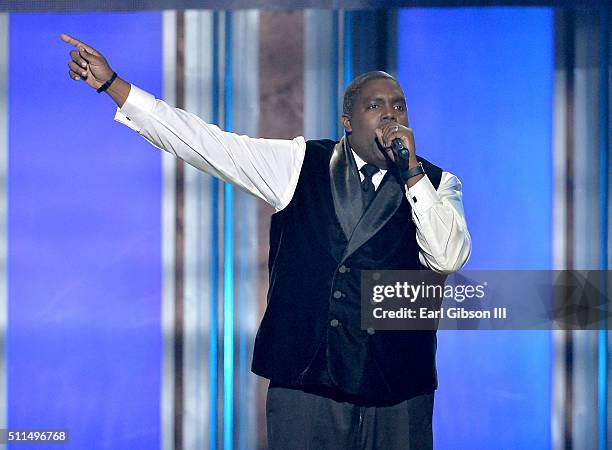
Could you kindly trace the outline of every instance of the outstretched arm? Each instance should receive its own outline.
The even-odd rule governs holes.
[[[136,131],[153,145],[175,155],[196,168],[232,184],[271,204],[277,210],[281,210],[290,203],[298,180],[305,153],[306,144],[302,137],[288,140],[256,139],[224,131],[193,114],[174,107],[117,77],[106,91],[120,107],[115,119]],[[90,86],[97,89],[110,79],[114,72],[102,54],[92,47],[66,34],[62,34],[60,39],[76,48],[70,52],[69,75],[75,81],[83,80]]]

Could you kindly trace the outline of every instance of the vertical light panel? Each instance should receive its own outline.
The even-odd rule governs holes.
[[[256,377],[249,372],[250,349],[255,336],[257,303],[253,301],[255,264],[253,255],[256,247],[256,199],[224,183],[220,192],[219,181],[189,166],[185,170],[185,211],[186,261],[185,268],[184,401],[183,431],[185,448],[253,448],[256,437],[254,393]],[[253,136],[257,135],[257,35],[258,15],[257,11],[221,12],[189,10],[185,12],[186,35],[185,44],[185,108],[207,122],[218,124],[224,129]],[[240,62],[241,70],[236,74],[232,69],[234,59]]]
[[[0,14],[0,178],[1,182],[0,187],[0,428],[6,428],[7,399],[6,382],[6,341],[7,319],[7,231],[6,227],[7,217],[7,188],[8,132],[7,103],[8,45],[8,14]]]
[[[261,201],[239,189],[234,189],[233,217],[235,226],[233,231],[235,245],[234,249],[235,285],[234,298],[235,309],[234,332],[236,337],[234,352],[234,421],[233,444],[237,450],[249,450],[257,447],[257,438],[262,429],[257,423],[257,376],[250,371],[253,347],[259,321],[259,303],[256,299],[257,287],[258,206]],[[240,70],[234,70],[232,76],[232,128],[235,133],[255,136],[259,136],[259,123],[260,97],[259,82],[261,75],[259,71],[259,45],[260,15],[258,10],[233,11],[232,53],[234,61],[240,61]]]
[[[99,49],[121,76],[160,98],[162,74],[162,13],[122,14],[27,14],[10,16],[9,130],[8,265],[9,295],[7,357],[8,397],[8,426],[14,428],[64,428],[70,433],[70,443],[63,448],[78,449],[147,450],[160,448],[160,381],[162,354],[161,293],[162,286],[161,223],[162,166],[159,152],[128,128],[113,122],[115,106],[106,94],[98,94],[83,83],[70,80],[67,69],[69,46],[58,39],[61,32],[72,34]]]
[[[608,190],[610,169],[609,164],[609,145],[610,121],[609,117],[610,107],[609,103],[610,73],[609,63],[610,59],[610,6],[603,6],[600,11],[599,18],[599,52],[600,56],[599,75],[599,178],[600,251],[599,270],[608,270],[608,246],[609,232],[608,228],[609,200]],[[608,446],[608,431],[609,427],[608,406],[610,402],[608,388],[608,373],[609,367],[608,360],[610,356],[608,344],[608,323],[604,315],[598,335],[598,410],[599,418],[598,429],[599,450],[606,450]]]
[[[328,139],[335,136],[338,122],[337,111],[337,89],[338,39],[335,15],[336,11],[326,10],[309,10],[304,11],[304,127],[304,134],[307,139]]]
[[[351,11],[345,11],[343,14],[343,28],[342,32],[343,40],[343,58],[342,66],[343,70],[342,79],[342,89],[345,90],[348,86],[354,77],[353,70],[353,38],[352,40],[353,32],[353,17],[354,13]]]
[[[217,253],[212,254],[211,185],[212,177],[186,164],[185,169],[185,302],[184,319],[185,323],[184,346],[184,408],[183,425],[184,445],[185,449],[213,448],[216,428],[216,387],[218,380],[210,378],[211,366],[217,367],[216,351],[211,355],[210,349],[217,346],[216,333],[212,346],[210,339],[211,325],[216,324],[216,314],[211,317],[211,304],[217,306],[217,297],[210,295],[218,280],[211,278],[211,264]],[[213,22],[213,11],[190,10],[185,12],[185,109],[208,122],[213,119],[211,97],[213,72],[212,68]],[[215,407],[211,410],[212,403]]]
[[[401,10],[398,19],[398,76],[406,94],[410,123],[415,133],[417,153],[462,179],[466,217],[473,241],[473,254],[468,267],[480,269],[547,269],[551,267],[552,124],[553,43],[552,10],[533,8],[452,9]],[[439,332],[438,361],[440,387],[436,396],[434,438],[437,449],[550,448],[551,354],[550,332],[456,332]]]
[[[175,411],[174,406],[174,354],[175,334],[174,329],[175,317],[174,313],[175,297],[175,243],[176,235],[175,231],[176,197],[175,159],[173,155],[167,152],[160,152],[162,160],[163,184],[162,217],[162,258],[163,276],[162,299],[162,334],[163,338],[162,377],[162,395],[160,416],[161,422],[161,443],[160,448],[164,450],[174,450]],[[163,38],[163,99],[170,104],[175,104],[176,90],[176,11],[165,11],[162,18]]]
[[[234,275],[233,267],[234,261],[233,208],[233,188],[230,184],[224,183],[224,227],[223,234],[224,238],[223,269],[223,387],[223,450],[231,450],[233,446],[234,416]],[[232,18],[232,12],[226,11],[225,16],[225,47],[224,110],[225,114],[224,123],[224,129],[229,132],[233,131],[232,122],[232,75],[233,71]]]
[[[340,131],[340,107],[341,101],[338,96],[342,89],[340,75],[344,73],[342,68],[343,60],[341,56],[343,49],[340,40],[340,31],[341,23],[340,16],[341,12],[337,10],[332,10],[332,24],[331,28],[332,34],[331,69],[331,76],[328,81],[331,85],[330,89],[332,93],[331,121],[329,124],[329,139],[339,139]]]
[[[599,185],[601,164],[600,129],[601,123],[600,104],[601,75],[600,71],[601,47],[598,42],[600,35],[600,14],[594,10],[571,10],[566,13],[566,29],[565,50],[562,54],[567,80],[567,123],[564,131],[566,135],[567,183],[565,187],[566,203],[566,234],[567,246],[566,263],[568,267],[576,269],[597,269],[601,267],[600,243],[605,234],[601,227],[601,195],[603,187]],[[564,434],[574,448],[599,448],[604,442],[598,442],[601,430],[598,404],[600,368],[598,359],[599,339],[597,332],[573,331],[566,334],[565,361],[565,400],[563,407],[566,419]]]
[[[573,193],[573,165],[575,150],[573,134],[574,82],[574,41],[573,10],[555,10],[555,56],[553,116],[553,268],[557,270],[573,267],[573,228],[569,221],[574,217],[572,197]],[[573,368],[571,362],[573,358],[573,339],[571,331],[557,330],[552,332],[553,340],[553,380],[551,430],[552,449],[566,448],[572,440],[572,429],[571,412],[573,408]]]
[[[215,178],[211,178],[211,205],[210,216],[211,238],[211,267],[210,271],[211,287],[210,295],[212,300],[210,305],[211,325],[209,336],[210,342],[209,346],[210,354],[209,362],[210,392],[210,414],[211,420],[210,425],[209,448],[214,449],[218,448],[218,434],[219,427],[217,409],[217,403],[219,390],[218,361],[218,338],[219,334],[218,325],[218,304],[219,292],[218,288],[219,268],[218,258],[219,252],[219,242],[220,236],[218,223],[219,207],[219,189],[220,181]],[[212,20],[212,76],[211,103],[213,123],[219,123],[220,98],[219,91],[220,56],[219,52],[220,30],[220,13],[215,11]]]

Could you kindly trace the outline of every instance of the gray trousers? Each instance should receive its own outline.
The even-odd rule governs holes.
[[[434,393],[421,395],[392,406],[380,407],[360,406],[347,402],[339,402],[322,396],[282,387],[270,387],[267,394],[266,411],[269,450],[371,450],[375,449],[388,450],[429,450],[433,448],[432,420],[434,399]]]

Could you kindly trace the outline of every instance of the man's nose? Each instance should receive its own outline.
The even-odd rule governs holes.
[[[394,108],[388,106],[384,108],[382,118],[383,122],[386,121],[390,121],[397,122],[397,110]]]

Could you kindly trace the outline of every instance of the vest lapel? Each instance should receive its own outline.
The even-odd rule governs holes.
[[[364,244],[382,228],[386,224],[399,208],[404,197],[403,189],[388,170],[379,187],[376,192],[376,196],[357,224],[355,229],[348,243],[348,245],[342,259],[345,260],[360,247]],[[380,251],[385,251],[385,249],[380,249]]]
[[[356,164],[344,136],[334,148],[330,162],[330,170],[331,188],[336,216],[348,241],[347,247],[341,261],[344,261],[383,227],[395,213],[399,207],[404,196],[403,189],[388,170],[378,189],[375,197],[363,216],[360,179]]]
[[[362,215],[362,205],[360,180],[355,162],[346,143],[346,138],[344,137],[335,145],[330,162],[330,172],[331,188],[336,216],[347,239],[350,240],[354,230]]]

